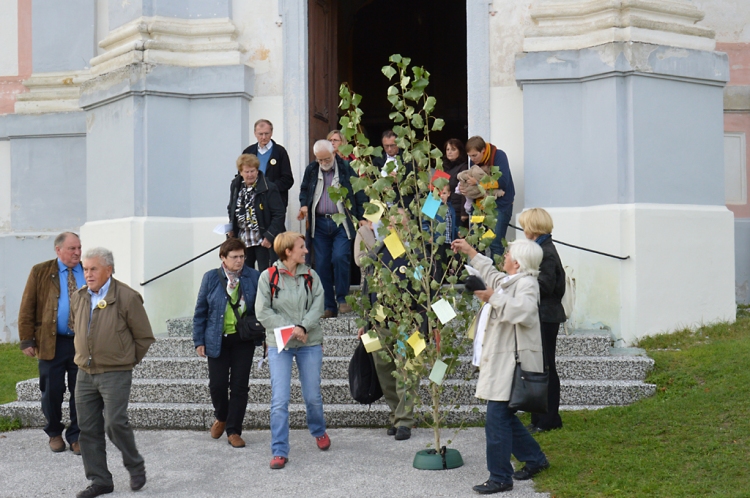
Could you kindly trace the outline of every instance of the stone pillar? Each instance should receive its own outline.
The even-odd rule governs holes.
[[[86,247],[104,246],[114,251],[117,278],[141,292],[156,332],[164,331],[164,319],[192,314],[201,277],[207,269],[218,265],[218,251],[176,272],[143,287],[139,284],[220,243],[225,238],[212,232],[215,225],[226,222],[229,184],[236,173],[235,160],[246,145],[249,134],[248,103],[253,96],[253,69],[241,63],[242,48],[236,40],[237,32],[229,16],[231,1],[145,1],[128,3],[109,2],[109,19],[112,30],[99,45],[107,51],[91,60],[92,78],[83,85],[80,104],[87,114],[87,217],[81,231]],[[222,17],[206,16],[215,9]]]
[[[640,337],[720,320],[735,320],[733,218],[724,205],[723,122],[722,111],[723,88],[729,78],[726,54],[714,52],[713,32],[696,24],[703,15],[686,1],[660,3],[643,0],[613,2],[603,1],[586,3],[540,1],[531,8],[536,27],[525,35],[524,52],[517,57],[516,77],[524,92],[525,187],[527,207],[545,207],[555,219],[555,238],[618,255],[631,256],[625,262],[557,246],[564,264],[573,267],[579,288],[574,323],[581,328],[606,327],[624,344],[631,344]]]

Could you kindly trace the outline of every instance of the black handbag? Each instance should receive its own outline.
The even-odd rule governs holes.
[[[549,373],[545,362],[545,372],[529,372],[523,370],[519,359],[516,333],[515,356],[516,363],[508,408],[512,411],[522,411],[530,413],[534,413],[543,414],[548,412],[548,393]]]
[[[249,306],[243,315],[238,312],[240,299],[238,298],[236,303],[232,302],[231,296],[227,292],[228,302],[236,317],[236,331],[241,341],[258,343],[264,341],[266,337],[265,329],[262,324],[258,321],[256,315],[248,313]]]

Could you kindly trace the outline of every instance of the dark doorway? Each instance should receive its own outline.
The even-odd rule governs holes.
[[[341,82],[348,82],[354,91],[362,95],[363,122],[369,138],[379,145],[379,137],[383,130],[393,125],[388,118],[391,108],[386,96],[388,81],[381,73],[382,66],[387,65],[390,54],[399,53],[412,59],[412,64],[423,66],[432,74],[427,92],[438,100],[435,115],[447,121],[443,131],[432,135],[433,142],[441,146],[449,138],[458,138],[465,142],[467,135],[466,4],[459,0],[308,0],[309,40],[310,154],[314,141],[325,137],[326,132],[338,128],[338,88]]]

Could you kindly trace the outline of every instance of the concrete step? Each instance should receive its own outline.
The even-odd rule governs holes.
[[[606,331],[598,330],[591,331],[581,330],[577,330],[569,335],[562,333],[558,334],[556,349],[556,357],[569,356],[609,356],[613,341],[611,337]]]
[[[654,393],[654,386],[637,381],[585,380],[563,380],[561,384],[561,405],[625,405]],[[130,399],[131,403],[191,404],[211,403],[207,379],[133,379]],[[461,380],[447,379],[444,383],[444,388],[441,403],[450,406],[458,405],[470,406],[484,403],[473,396],[476,389],[476,380],[465,381]],[[357,404],[351,398],[347,379],[325,379],[320,382],[324,405],[334,405]],[[269,379],[250,379],[249,402],[260,404],[271,404],[271,384]],[[23,402],[38,402],[42,398],[38,386],[38,378],[17,383],[18,401]],[[291,403],[303,403],[300,383],[295,378],[291,385]],[[430,404],[429,381],[422,381],[420,391],[420,396],[424,405]],[[383,404],[385,400],[381,400],[375,404]]]
[[[645,356],[645,352],[635,348],[619,349],[611,348],[612,340],[610,336],[604,335],[599,331],[588,332],[584,331],[577,331],[568,336],[558,334],[556,356],[593,356],[598,357],[614,355],[638,355]],[[324,356],[351,357],[358,344],[356,337],[356,328],[351,318],[336,318],[323,320],[326,332],[324,339]],[[174,336],[158,338],[149,350],[147,357],[191,357],[195,355],[191,336]],[[467,342],[467,355],[470,351],[472,345]]]
[[[644,380],[653,367],[654,361],[648,357],[620,355],[621,356],[558,356],[555,361],[559,377],[566,380]]]
[[[173,403],[130,403],[128,407],[129,422],[134,428],[167,430],[174,429],[208,430],[214,420],[213,408],[210,403],[177,404]],[[388,407],[383,404],[372,405],[331,404],[323,406],[327,427],[385,427],[388,423]],[[25,427],[42,427],[45,423],[39,402],[17,402],[0,405],[0,416],[19,418]],[[454,425],[463,423],[478,424],[483,422],[486,410],[484,405],[462,407],[445,407],[443,412],[447,414],[447,423]],[[269,429],[270,405],[256,404],[248,404],[243,426],[248,429]],[[305,428],[307,423],[304,404],[289,404],[290,427],[294,428]],[[65,407],[62,420],[69,421],[69,415]]]
[[[335,318],[321,319],[321,323],[325,335],[356,335],[357,328],[354,320],[358,317],[353,313],[349,313]],[[184,317],[167,320],[167,335],[170,337],[192,337],[193,328],[192,323],[192,317]]]
[[[657,386],[639,381],[617,380],[567,380],[561,382],[561,405],[626,405],[631,404],[641,399],[652,396],[655,392]]]
[[[130,403],[211,403],[209,388],[207,379],[133,379],[130,397]],[[467,382],[449,379],[444,382],[445,389],[441,401],[446,405],[454,405],[483,404],[474,395],[476,388],[476,381],[472,380]],[[358,404],[351,398],[348,380],[334,379],[323,379],[321,383],[321,393],[324,404]],[[269,379],[251,379],[249,385],[249,399],[251,403],[271,404],[271,384]],[[38,378],[17,383],[18,401],[41,401],[41,393],[38,387]],[[293,378],[291,386],[291,403],[303,403],[300,382]],[[429,380],[421,382],[420,394],[423,404],[430,403]],[[382,398],[376,404],[385,403]],[[66,391],[65,401],[70,397]]]
[[[165,337],[161,338],[157,338],[156,342],[151,345],[147,354],[147,358],[185,358],[196,357],[193,341],[191,337]],[[324,337],[323,350],[325,356],[342,357],[351,357],[359,342],[355,334],[347,336],[341,335],[333,335]],[[260,348],[256,348],[256,354],[261,352]]]

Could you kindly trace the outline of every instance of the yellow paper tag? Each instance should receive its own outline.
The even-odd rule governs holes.
[[[471,222],[476,224],[481,223],[484,221],[485,217],[486,216],[478,215],[473,215],[470,220]]]
[[[424,350],[426,346],[426,342],[421,336],[419,332],[414,332],[408,339],[407,341],[414,351],[415,356],[417,356]]]
[[[488,229],[482,237],[482,239],[487,238],[494,239],[496,236],[492,230],[490,229]]]
[[[382,344],[377,336],[373,337],[368,334],[362,334],[361,339],[365,348],[368,353],[371,353],[382,349]]]
[[[378,207],[377,211],[371,214],[366,214],[362,217],[376,224],[380,220],[383,214],[386,207],[382,202],[373,199],[369,201]]]
[[[384,240],[385,245],[391,254],[392,258],[396,259],[402,255],[406,252],[405,248],[402,243],[396,232],[391,232]]]

